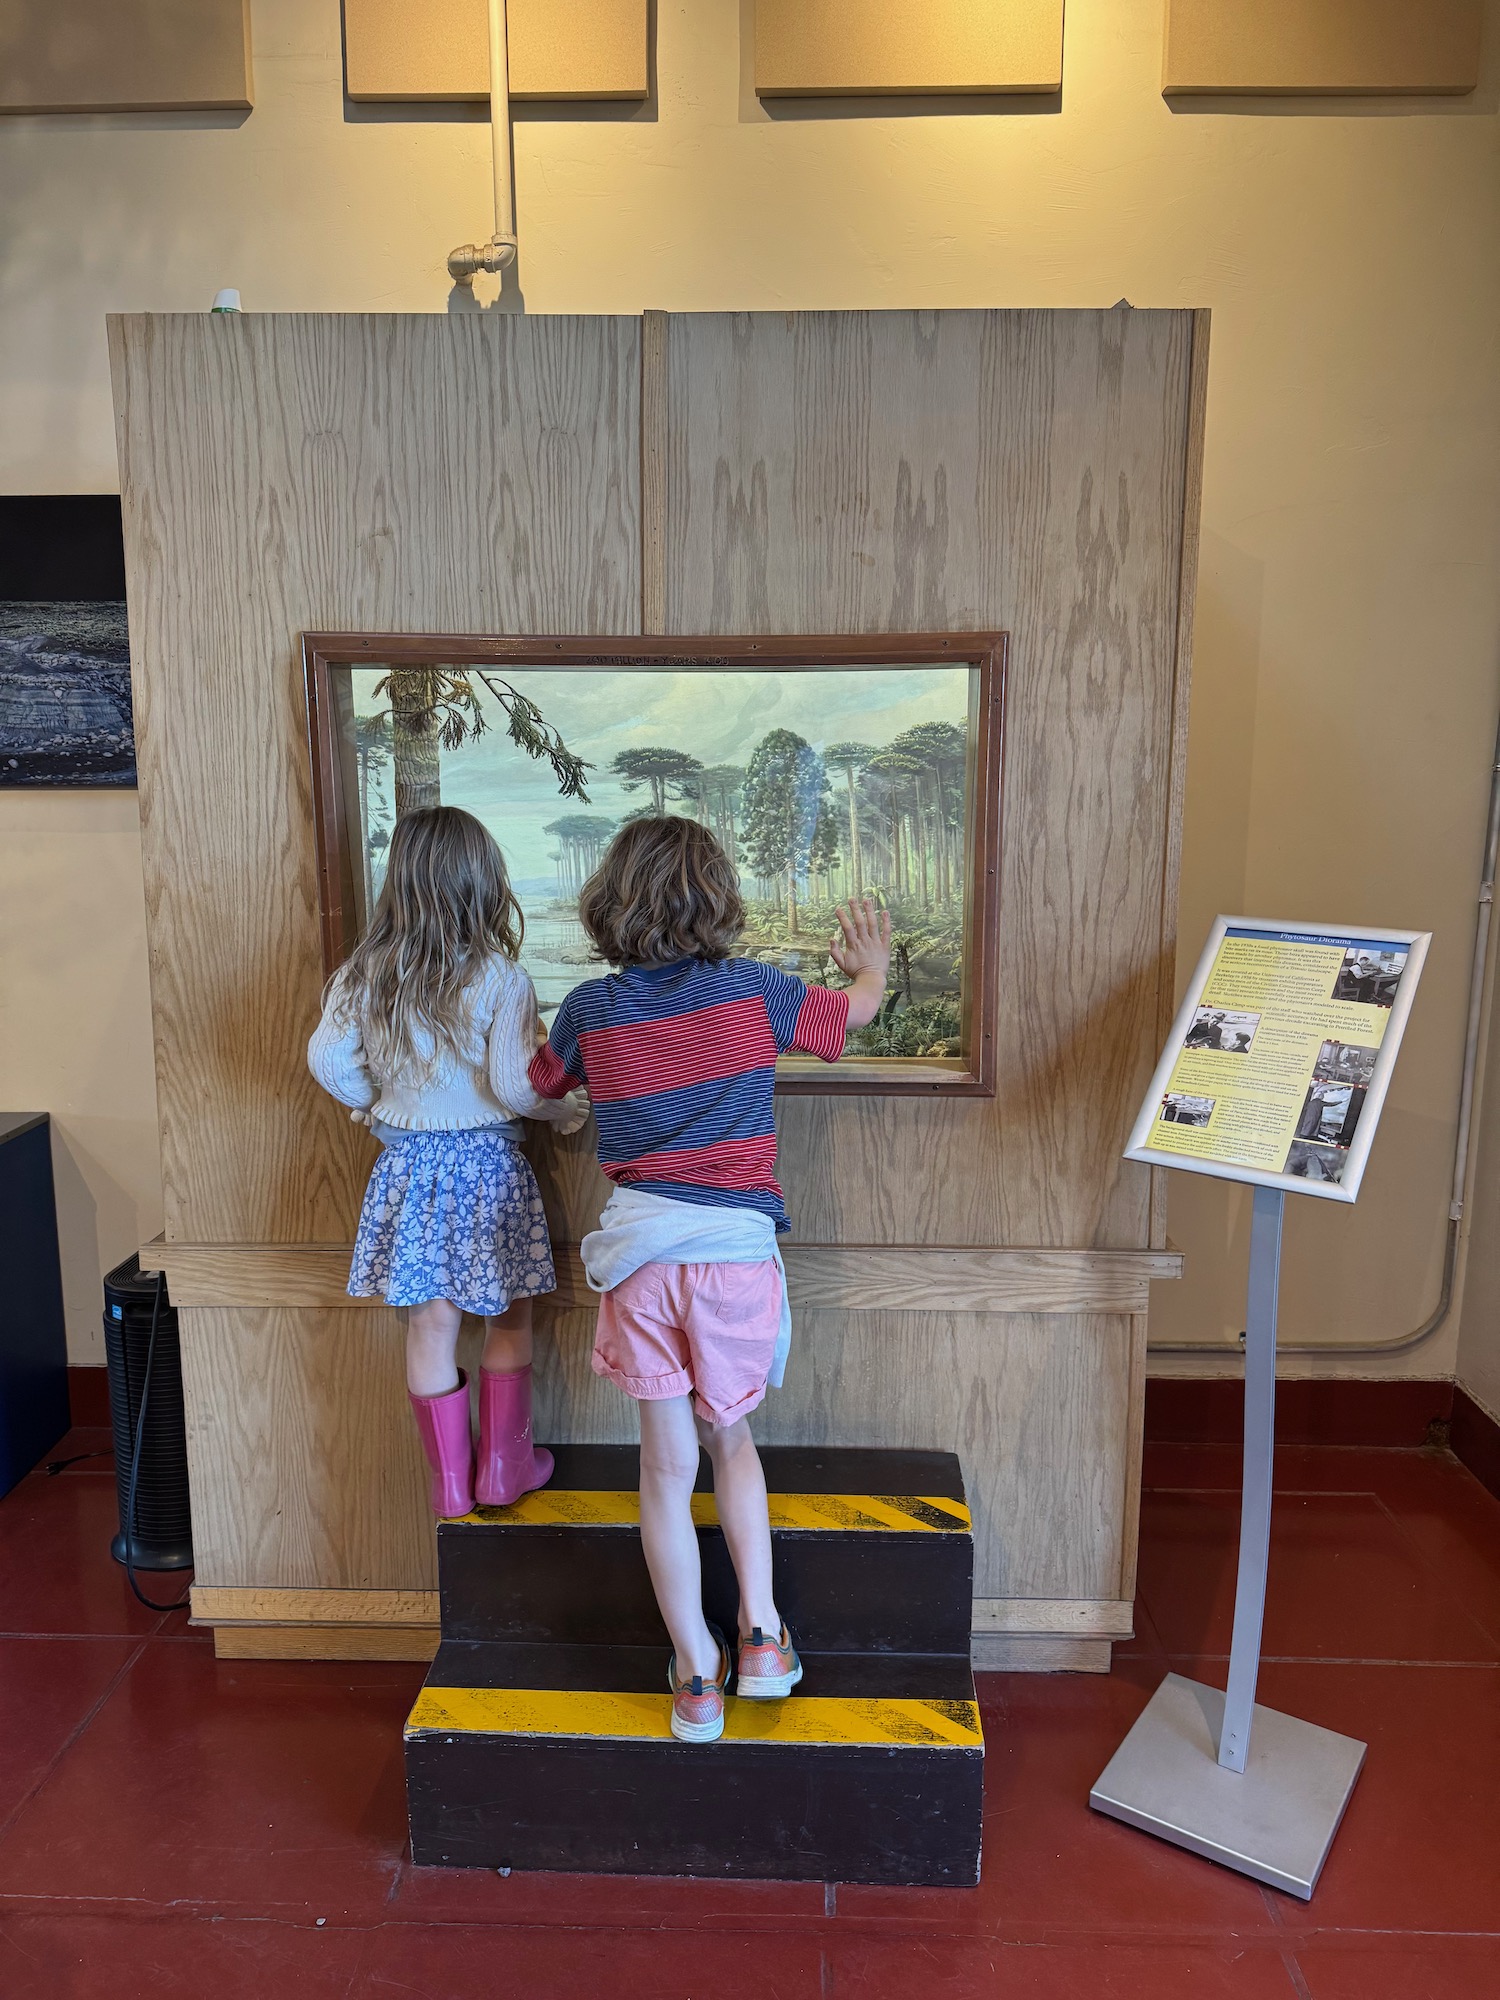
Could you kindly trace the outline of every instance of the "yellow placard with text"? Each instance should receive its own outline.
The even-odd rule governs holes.
[[[1146,1152],[1326,1184],[1342,1181],[1410,949],[1409,942],[1272,932],[1231,924],[1220,943],[1140,1146]]]

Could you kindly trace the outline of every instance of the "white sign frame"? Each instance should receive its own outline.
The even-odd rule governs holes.
[[[1216,919],[1174,1021],[1123,1155],[1127,1160],[1351,1204],[1356,1200],[1432,934],[1391,927],[1286,922],[1222,915]],[[1177,1154],[1147,1141],[1161,1126],[1158,1113],[1224,938],[1232,930],[1264,934],[1271,942],[1304,940],[1336,945],[1386,944],[1404,946],[1407,954],[1342,1175],[1338,1183],[1321,1182],[1195,1155]]]

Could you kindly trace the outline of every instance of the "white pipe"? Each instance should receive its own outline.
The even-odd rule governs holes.
[[[448,272],[459,284],[470,284],[478,271],[503,272],[517,257],[511,148],[511,121],[508,73],[508,29],[506,0],[488,0],[488,34],[494,218],[494,231],[486,245],[468,244],[455,249],[448,257]]]

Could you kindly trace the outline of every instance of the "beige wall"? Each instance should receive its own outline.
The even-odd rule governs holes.
[[[1161,100],[1161,0],[1069,0],[1061,111],[762,108],[748,88],[750,9],[729,0],[660,0],[656,105],[579,118],[529,112],[515,134],[524,298],[531,311],[1007,304],[1211,305],[1214,328],[1182,929],[1189,964],[1215,910],[1432,927],[1430,967],[1358,1210],[1292,1203],[1283,1322],[1287,1337],[1382,1338],[1425,1315],[1439,1274],[1472,913],[1500,660],[1500,374],[1494,369],[1500,188],[1495,172],[1500,12],[1488,12],[1485,79],[1475,98],[1429,103],[1168,108]],[[343,111],[337,0],[255,0],[255,113],[13,120],[0,127],[0,191],[10,248],[0,268],[0,486],[11,491],[110,489],[116,480],[102,318],[105,310],[200,308],[233,283],[251,310],[444,310],[446,250],[488,226],[488,129],[467,107]],[[99,1158],[99,1214],[153,1216],[156,1165],[140,1136],[151,1102],[137,880],[106,896],[138,975],[87,1016],[97,1081],[54,1039],[27,1079],[59,1112],[86,1097],[92,1119],[131,1140]],[[17,810],[49,813],[60,883],[52,947],[7,983],[46,1024],[88,1007],[96,948],[83,912],[123,867],[122,803],[55,796]],[[1153,1325],[1160,1338],[1222,1338],[1239,1328],[1248,1209],[1231,1189],[1181,1179],[1170,1228],[1189,1254],[1189,1279],[1162,1292]],[[8,906],[27,897],[28,850],[1,818],[0,891]],[[1453,1328],[1418,1355],[1390,1365],[1409,1374],[1453,1368]],[[70,1262],[82,1269],[86,1232],[70,1220]]]
[[[69,1352],[74,1362],[103,1362],[99,1277],[162,1225],[139,830],[135,793],[0,792],[0,1103],[9,1110],[50,1110]]]

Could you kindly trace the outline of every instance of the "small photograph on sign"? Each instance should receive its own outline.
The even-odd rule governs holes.
[[[1164,1098],[1160,1115],[1161,1122],[1183,1124],[1200,1127],[1206,1126],[1210,1120],[1216,1100],[1208,1097],[1195,1096],[1169,1092]]]
[[[1330,997],[1335,1001],[1389,1008],[1393,1005],[1398,984],[1408,956],[1405,950],[1383,950],[1372,947],[1355,947],[1346,951]]]
[[[1347,1148],[1351,1142],[1367,1094],[1362,1086],[1336,1080],[1322,1081],[1315,1080],[1308,1089],[1296,1128],[1296,1138]]]
[[[1330,1040],[1323,1043],[1314,1070],[1314,1079],[1321,1081],[1332,1081],[1368,1086],[1373,1075],[1379,1051],[1375,1048],[1341,1043]]]
[[[1236,1054],[1248,1052],[1253,1042],[1261,1017],[1258,1013],[1242,1012],[1201,1006],[1197,1011],[1185,1040],[1185,1047]]]
[[[1289,1176],[1314,1182],[1337,1184],[1341,1180],[1347,1159],[1347,1153],[1336,1148],[1298,1140],[1293,1142],[1283,1170]]]

